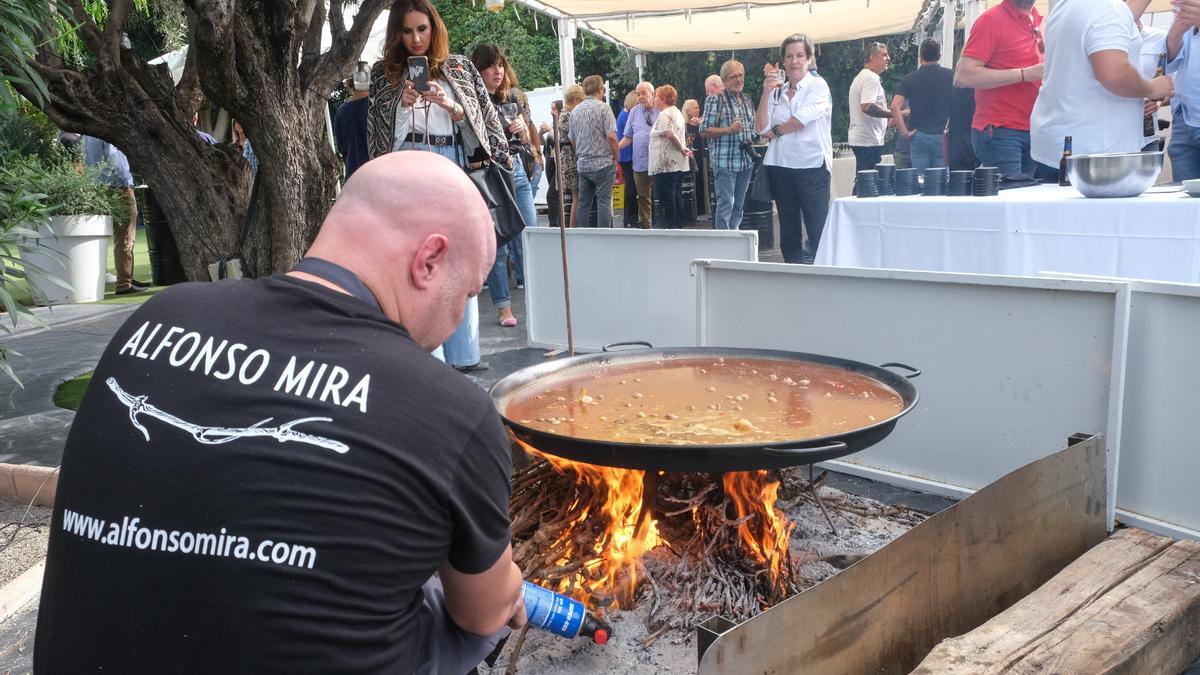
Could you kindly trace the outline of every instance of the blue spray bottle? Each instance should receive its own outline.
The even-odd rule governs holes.
[[[564,637],[573,638],[581,635],[591,638],[595,643],[604,645],[612,634],[612,627],[588,613],[582,603],[539,586],[524,581],[522,591],[529,624]]]

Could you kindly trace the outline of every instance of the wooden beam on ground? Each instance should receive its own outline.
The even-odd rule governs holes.
[[[801,673],[808,675],[856,673],[907,674],[942,640],[970,631],[1032,592],[1105,537],[1106,455],[1103,436],[1094,436],[1004,476],[963,501],[935,515],[855,565],[721,635],[706,652],[699,667],[700,674]]]
[[[1074,614],[1126,581],[1172,545],[1172,540],[1135,529],[1120,531],[1086,553],[1033,593],[971,632],[942,642],[921,663],[913,675],[974,675],[1001,671],[1044,636],[1052,633]]]
[[[1004,673],[1180,673],[1200,655],[1200,541],[1175,542],[1137,529],[1122,530],[1081,557],[1040,589],[974,631],[939,645],[913,673],[942,675]]]

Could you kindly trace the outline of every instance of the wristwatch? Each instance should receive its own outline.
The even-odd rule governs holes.
[[[779,125],[773,125],[771,129],[772,134],[776,137],[782,136],[783,135],[780,129]]]

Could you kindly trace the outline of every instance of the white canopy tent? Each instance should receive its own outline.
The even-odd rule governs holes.
[[[925,18],[946,5],[954,8],[956,23],[943,22],[941,33],[945,66],[953,56],[954,26],[969,30],[976,17],[1000,0],[799,0],[762,0],[734,3],[727,0],[513,0],[519,4],[558,19],[562,83],[575,81],[572,42],[580,28],[638,53],[746,49],[778,46],[787,35],[802,31],[818,44],[910,32]],[[1170,11],[1170,0],[1152,0],[1148,13]],[[1049,0],[1039,0],[1037,6],[1044,15],[1048,12]]]

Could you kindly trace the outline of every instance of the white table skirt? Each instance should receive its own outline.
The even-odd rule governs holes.
[[[870,199],[845,198],[834,201],[816,258],[818,265],[1033,276],[1040,272],[1061,272],[1195,283],[1200,282],[1200,201],[1179,192],[1154,192],[1132,199],[1086,199],[1073,188],[1045,185],[1004,191],[995,197],[885,197]]]

